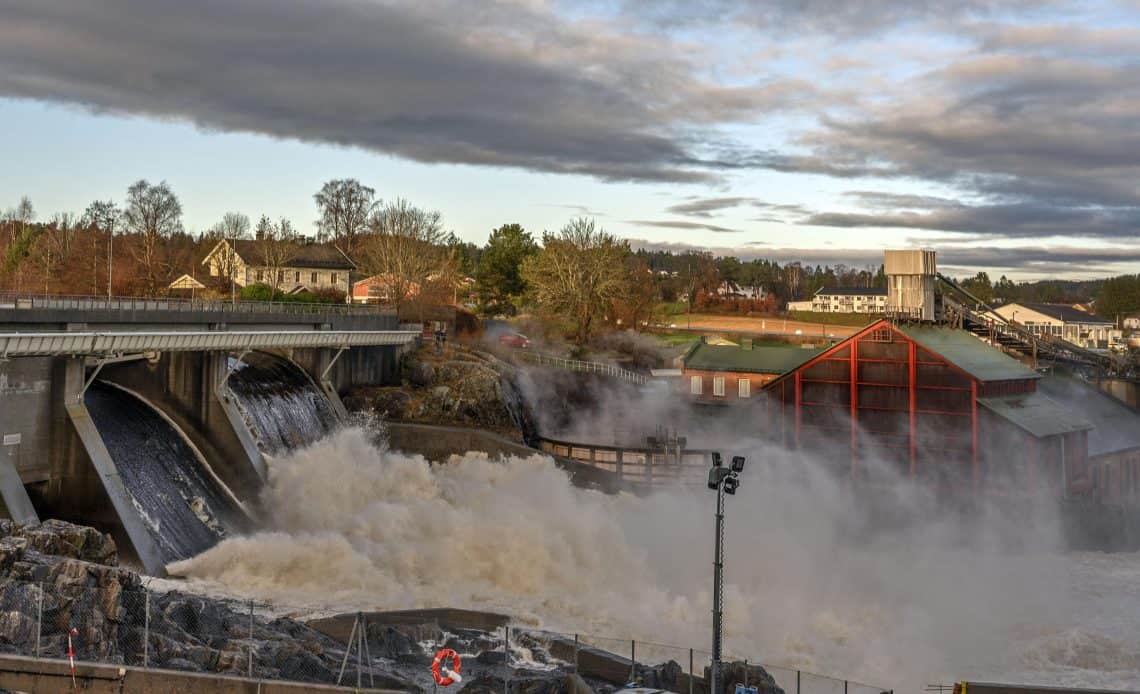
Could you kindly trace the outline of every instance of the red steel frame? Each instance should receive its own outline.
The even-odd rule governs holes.
[[[859,405],[860,388],[871,387],[907,388],[907,424],[906,444],[909,473],[912,477],[917,475],[919,441],[918,436],[918,415],[958,416],[970,418],[970,459],[972,484],[975,491],[980,483],[978,453],[979,436],[977,399],[979,391],[979,382],[972,375],[928,349],[923,348],[928,357],[922,361],[918,352],[920,345],[883,319],[868,326],[854,335],[807,361],[793,372],[766,385],[764,389],[771,389],[778,384],[782,394],[786,377],[791,375],[794,385],[794,446],[800,448],[803,425],[802,414],[803,407],[836,407],[833,403],[805,401],[803,397],[803,383],[824,383],[845,384],[849,389],[849,400],[846,406],[850,416],[849,440],[851,476],[855,477],[859,471],[859,409],[900,412],[894,409]],[[859,342],[868,335],[883,328],[890,328],[893,339],[908,344],[906,360],[859,358]],[[918,404],[918,390],[969,392],[971,402],[967,411],[943,409],[919,409]],[[859,380],[859,365],[861,361],[865,363],[881,363],[905,365],[907,372],[906,384],[880,383]],[[926,385],[918,384],[918,367],[921,363],[948,367],[967,379],[970,387]],[[844,380],[804,378],[804,372],[825,360],[848,362],[848,378]],[[850,354],[838,359],[831,355],[849,346]],[[787,405],[781,396],[781,412]]]

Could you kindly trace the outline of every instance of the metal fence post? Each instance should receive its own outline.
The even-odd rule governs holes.
[[[796,694],[801,694],[801,671],[797,669],[796,674]]]
[[[253,678],[253,635],[254,623],[253,602],[252,598],[249,602],[249,634],[248,639],[249,643],[248,648],[248,677]]]
[[[631,670],[629,680],[631,683],[636,681],[636,640],[631,640]]]
[[[748,674],[749,676],[748,667],[748,661],[746,658],[744,661],[744,670],[743,683],[746,688],[748,687]]]
[[[579,635],[576,633],[574,636],[574,660],[575,674],[579,673],[580,669],[579,659],[580,643]]]
[[[694,682],[695,677],[694,668],[694,651],[691,647],[689,650],[689,694],[693,694]]]
[[[507,624],[504,628],[504,664],[505,668],[504,677],[504,694],[509,694],[510,667],[509,662],[510,656],[509,651],[510,628]]]
[[[35,656],[40,658],[41,648],[42,622],[43,612],[43,583],[37,584],[37,610],[36,633]]]
[[[148,667],[149,655],[149,632],[150,610],[150,598],[149,589],[145,593],[144,623],[143,665],[144,669]]]

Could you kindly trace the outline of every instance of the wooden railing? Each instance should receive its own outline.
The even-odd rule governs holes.
[[[632,447],[575,442],[543,438],[538,445],[545,452],[592,466],[605,471],[617,474],[623,482],[638,486],[702,485],[707,482],[708,470],[711,463],[710,451],[701,449],[672,449]]]

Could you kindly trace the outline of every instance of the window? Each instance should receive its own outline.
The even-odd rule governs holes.
[[[691,394],[698,395],[702,394],[703,388],[703,380],[701,376],[691,376],[690,381]]]
[[[713,396],[724,397],[725,393],[725,378],[720,376],[713,378]]]
[[[738,398],[750,398],[750,380],[746,378],[740,378],[738,381]]]
[[[310,280],[312,284],[316,284],[318,281],[318,273],[316,272],[312,272],[311,275],[311,280]]]
[[[264,274],[262,270],[258,270],[256,273],[256,281],[258,282],[262,282],[264,277]]]
[[[279,283],[284,282],[284,271],[280,269],[277,273],[277,282]]]
[[[336,285],[338,281],[338,277],[337,273],[332,273],[331,276],[331,283],[332,285]]]
[[[295,274],[294,282],[299,284],[300,282],[300,275],[301,275],[300,271],[296,271]]]

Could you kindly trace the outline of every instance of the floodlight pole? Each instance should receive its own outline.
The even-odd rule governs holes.
[[[724,534],[724,510],[725,490],[723,481],[717,485],[716,528],[714,567],[713,622],[712,658],[711,669],[710,694],[719,694],[718,688],[719,672],[721,661],[723,602],[723,556]]]

